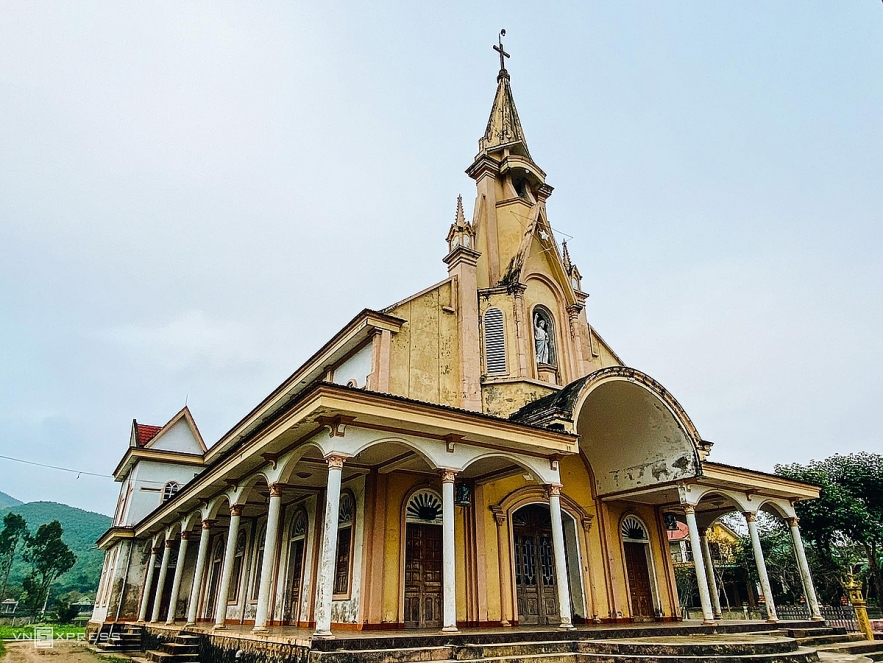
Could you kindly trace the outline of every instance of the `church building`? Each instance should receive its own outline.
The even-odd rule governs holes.
[[[133,422],[129,445],[113,476],[122,484],[113,524],[97,543],[106,555],[92,622],[156,622],[213,630],[245,625],[258,634],[280,626],[307,628],[319,639],[345,629],[457,629],[539,625],[567,629],[577,624],[681,620],[668,532],[685,526],[694,556],[694,565],[705,623],[720,619],[721,606],[705,532],[721,516],[735,511],[745,515],[770,622],[778,619],[754,518],[760,509],[788,520],[810,616],[821,618],[794,511],[794,502],[817,497],[819,489],[765,473],[712,462],[710,448],[674,396],[654,378],[624,363],[587,317],[585,282],[567,247],[555,241],[546,205],[554,190],[532,155],[516,107],[501,43],[499,72],[489,118],[467,173],[476,186],[468,216],[460,198],[447,235],[446,277],[383,310],[363,310],[228,432],[207,448],[187,407],[161,427]]]

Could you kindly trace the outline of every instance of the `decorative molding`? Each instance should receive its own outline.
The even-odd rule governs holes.
[[[191,535],[190,531],[183,531],[180,533],[180,537],[182,541],[186,541],[190,540]]]
[[[795,516],[791,517],[784,518],[786,519],[784,520],[788,523],[789,527],[794,527],[798,526],[799,521],[799,517]]]
[[[685,514],[695,514],[695,506],[691,504],[684,504],[683,507]]]
[[[745,511],[747,512],[743,512],[743,516],[745,517],[746,521],[750,523],[756,521],[756,514],[755,512]]]
[[[461,444],[465,438],[461,435],[453,433],[445,436],[446,450],[449,453],[453,453],[455,448],[455,444]]]
[[[328,428],[330,438],[345,436],[346,427],[355,420],[355,416],[342,415],[338,414],[333,416],[320,416],[316,419],[319,424]]]
[[[281,497],[283,490],[282,484],[277,483],[269,484],[269,491],[270,497]]]
[[[174,547],[174,540],[170,539],[166,539],[165,542],[165,548],[170,548]]]
[[[244,505],[239,504],[235,504],[230,506],[231,516],[241,516],[243,511]]]
[[[584,531],[587,533],[590,531],[591,527],[594,517],[592,514],[588,514],[581,517],[581,523]]]
[[[456,476],[457,472],[453,470],[449,469],[441,469],[440,472],[443,484],[448,483],[454,483]]]
[[[498,505],[490,505],[489,508],[491,511],[498,527],[503,527],[506,522],[506,515],[502,507]]]
[[[544,487],[546,492],[547,498],[556,497],[560,497],[562,488],[561,484],[546,484]]]
[[[211,528],[215,525],[216,521],[211,519],[206,519],[208,520],[203,520],[202,525],[202,530],[207,531],[211,530]]]

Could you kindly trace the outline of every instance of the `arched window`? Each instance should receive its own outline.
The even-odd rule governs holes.
[[[175,481],[170,481],[165,484],[163,491],[163,503],[174,497],[180,489],[180,484]]]
[[[263,556],[265,544],[266,532],[266,525],[263,525],[259,531],[255,546],[255,551],[254,560],[252,565],[255,570],[252,579],[252,586],[250,600],[254,602],[258,600],[260,585],[260,579],[262,570]]]
[[[415,492],[408,501],[405,513],[406,518],[406,522],[420,524],[442,524],[442,501],[439,495],[436,491],[429,489],[422,489]]]
[[[353,541],[353,528],[355,520],[355,499],[349,491],[341,493],[339,512],[337,546],[337,555],[334,580],[334,594],[348,594],[350,589],[351,564]]]
[[[554,324],[552,317],[546,309],[538,306],[534,309],[532,325],[533,331],[535,360],[538,367],[548,366],[553,368],[557,366],[557,353]]]
[[[620,529],[623,540],[627,541],[642,542],[649,542],[647,531],[642,521],[635,516],[629,515],[622,520]]]
[[[504,317],[502,311],[498,308],[489,308],[484,315],[485,366],[487,374],[503,374],[507,373],[505,342]]]
[[[213,546],[210,564],[208,571],[209,575],[208,591],[205,606],[205,617],[210,618],[213,616],[216,605],[224,554],[224,542],[222,537],[217,537]],[[206,535],[205,530],[202,535]]]
[[[233,568],[231,578],[231,587],[233,594],[228,598],[228,603],[234,604],[238,602],[240,586],[242,580],[243,564],[246,551],[246,535],[243,530],[238,533],[235,550]]]

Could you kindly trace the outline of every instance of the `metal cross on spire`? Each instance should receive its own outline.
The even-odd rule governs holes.
[[[502,29],[499,34],[498,39],[498,45],[493,46],[493,49],[499,53],[500,59],[500,69],[505,70],[505,58],[509,58],[510,54],[505,51],[502,44],[502,37],[506,35],[506,30]]]

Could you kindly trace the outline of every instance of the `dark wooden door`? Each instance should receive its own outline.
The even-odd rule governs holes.
[[[295,625],[299,622],[302,593],[302,589],[304,558],[304,549],[305,539],[291,541],[289,549],[287,577],[288,577],[288,593],[286,609],[286,620],[291,624]]]
[[[632,616],[637,620],[651,620],[654,616],[651,582],[646,554],[647,543],[623,542],[631,602]]]
[[[550,514],[549,509],[540,505],[531,505],[518,510],[513,516],[513,529],[515,548],[515,574],[518,618],[520,624],[547,624],[560,622]]]
[[[404,599],[404,619],[406,628],[439,627],[442,622],[442,528],[438,525],[409,524],[406,527],[405,592]]]

